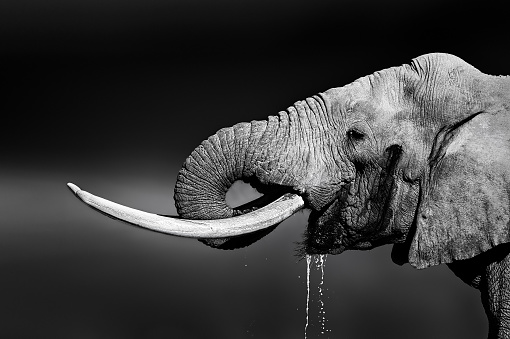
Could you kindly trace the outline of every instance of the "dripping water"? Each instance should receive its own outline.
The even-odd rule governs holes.
[[[324,281],[324,269],[327,257],[327,255],[320,255],[318,259],[319,259],[319,262],[316,262],[317,269],[321,268],[320,269],[321,273],[321,279],[319,285],[319,295],[320,309],[319,313],[321,328],[321,334],[325,334],[326,331],[325,326],[326,320],[324,306],[323,295],[324,287],[323,289]]]
[[[312,256],[307,254],[306,256],[307,268],[307,291],[306,310],[306,321],[304,334],[304,338],[306,339],[307,337],[307,330],[309,323],[309,310],[310,290],[310,272],[311,260]]]
[[[307,338],[307,333],[310,322],[309,314],[310,312],[310,300],[311,292],[310,285],[312,270],[312,266],[315,266],[315,270],[320,271],[320,281],[318,287],[318,305],[319,303],[318,319],[320,327],[320,335],[323,335],[331,331],[326,329],[326,318],[323,299],[324,295],[324,269],[327,257],[327,255],[321,255],[306,255],[307,269],[307,290],[306,311],[305,338]]]

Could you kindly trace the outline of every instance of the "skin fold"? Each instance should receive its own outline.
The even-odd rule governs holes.
[[[178,176],[174,193],[180,227],[163,217],[123,207],[83,191],[73,184],[68,185],[81,200],[106,214],[149,229],[180,236],[188,234],[213,247],[231,249],[249,245],[271,232],[277,223],[304,206],[311,211],[300,252],[308,254],[339,254],[347,250],[366,250],[386,244],[393,244],[392,260],[401,265],[408,263],[419,270],[444,263],[463,281],[480,290],[482,302],[489,320],[489,338],[510,338],[510,77],[486,75],[455,55],[436,53],[421,56],[402,66],[389,68],[361,78],[345,86],[331,89],[298,102],[266,120],[241,123],[222,129],[201,143],[186,160]],[[226,192],[238,179],[248,183],[265,195],[257,201],[237,208],[230,207],[225,200]],[[256,220],[251,226],[232,232],[208,222],[227,218],[227,225],[235,225],[237,220]],[[271,205],[277,206],[270,212],[276,215],[285,210],[285,217],[267,218],[257,224],[258,217]],[[267,203],[283,195],[288,207]],[[200,225],[200,233],[193,232],[192,225]]]

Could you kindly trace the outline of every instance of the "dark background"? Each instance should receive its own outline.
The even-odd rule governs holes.
[[[306,298],[306,262],[296,260],[295,249],[306,224],[307,213],[301,213],[287,220],[271,234],[250,247],[234,251],[213,250],[193,240],[175,238],[131,227],[98,214],[77,201],[65,185],[68,180],[91,192],[127,205],[158,213],[175,214],[172,189],[180,166],[196,145],[219,128],[276,114],[296,101],[379,70],[409,62],[413,58],[432,51],[453,53],[488,74],[510,74],[506,9],[486,2],[402,1],[193,1],[5,0],[0,3],[1,121],[0,216],[0,338],[304,338]],[[461,282],[444,266],[419,271],[391,263],[389,246],[366,252],[350,252],[327,258],[323,297],[327,333],[322,338],[485,338],[488,326],[477,292]],[[319,271],[313,273],[308,338],[319,337]]]

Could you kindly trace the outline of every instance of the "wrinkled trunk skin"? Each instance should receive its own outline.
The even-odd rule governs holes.
[[[297,192],[303,195],[309,195],[320,186],[319,178],[329,177],[324,170],[333,166],[324,166],[324,158],[332,159],[332,154],[324,155],[324,145],[319,145],[317,140],[324,144],[324,130],[326,126],[326,104],[323,97],[315,96],[299,102],[276,116],[270,116],[267,121],[254,121],[250,123],[242,123],[220,130],[203,142],[188,157],[178,175],[174,196],[178,213],[181,217],[191,219],[208,219],[227,218],[243,213],[229,207],[225,200],[226,192],[237,179],[249,182],[262,193],[284,187],[289,191]]]

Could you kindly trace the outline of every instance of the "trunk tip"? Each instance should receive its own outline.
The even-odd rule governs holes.
[[[70,183],[67,183],[68,188],[75,194],[77,194],[77,192],[81,190],[78,186],[74,184],[69,182]]]

